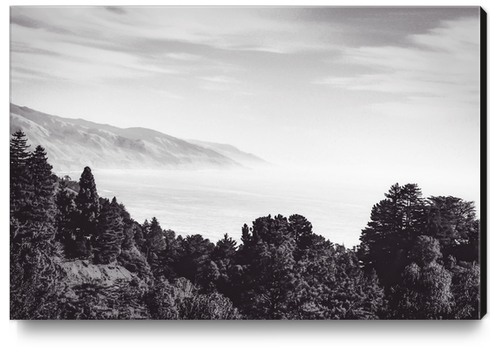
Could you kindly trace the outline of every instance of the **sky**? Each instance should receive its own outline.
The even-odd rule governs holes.
[[[14,7],[10,10],[10,101],[45,113],[125,127],[147,127],[181,138],[228,143],[285,167],[321,169],[346,179],[385,179],[389,183],[423,182],[460,187],[459,191],[478,195],[480,187],[480,24],[478,7],[273,7],[179,7],[175,6],[75,7]]]

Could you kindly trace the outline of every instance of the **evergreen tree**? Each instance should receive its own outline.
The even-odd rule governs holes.
[[[210,256],[214,249],[214,244],[207,239],[204,239],[199,233],[194,235],[186,236],[182,241],[180,245],[180,250],[178,253],[178,257],[175,261],[175,272],[178,277],[185,277],[195,284],[208,288],[210,281],[216,279],[216,275],[217,269],[216,264],[210,264]],[[205,273],[210,270],[210,274]]]
[[[151,221],[152,222],[145,221],[142,226],[142,231],[144,242],[142,246],[142,253],[150,266],[153,274],[156,278],[163,276],[169,279],[174,279],[176,276],[176,271],[175,266],[179,258],[180,246],[179,238],[175,238],[175,232],[171,230],[163,230],[155,216]]]
[[[295,246],[293,235],[288,227],[288,220],[279,214],[274,219],[270,216],[258,218],[253,222],[253,227],[249,228],[245,226],[242,230],[242,245],[237,255],[243,270],[239,291],[241,294],[239,306],[248,317],[255,319],[283,319],[288,317],[288,307],[295,298],[297,288],[296,284],[297,276],[294,270],[294,260],[293,253]]]
[[[159,251],[163,250],[165,246],[164,236],[163,231],[156,217],[153,217],[150,223],[145,220],[143,226],[145,237],[145,244],[144,246],[145,256],[148,262],[152,268],[158,265],[158,255]]]
[[[233,292],[232,273],[236,265],[236,258],[237,242],[226,233],[223,238],[217,242],[215,247],[210,257],[212,261],[216,266],[218,270],[218,276],[215,281],[215,284],[218,291],[226,296],[230,297],[234,296]]]
[[[78,254],[76,239],[76,224],[78,221],[78,210],[75,202],[76,192],[72,190],[68,187],[69,177],[65,176],[64,178],[59,179],[58,191],[56,195],[57,217],[57,228],[56,239],[61,243],[64,248],[65,257],[70,258],[76,257]]]
[[[133,237],[134,243],[136,247],[141,253],[141,254],[145,254],[144,250],[145,238],[143,230],[144,230],[143,226],[136,222],[133,223],[134,231],[134,235]],[[148,223],[146,219],[145,221],[147,223]]]
[[[124,237],[121,245],[121,249],[128,250],[134,247],[135,243],[134,239],[135,231],[136,231],[135,224],[130,215],[127,211],[124,205],[120,203],[118,203],[116,197],[113,197],[111,204],[116,213],[120,216],[123,223],[123,229]]]
[[[30,154],[27,150],[27,140],[24,133],[18,130],[10,141],[10,208],[11,212],[10,221],[10,313],[11,319],[42,319],[57,318],[59,311],[58,301],[60,272],[56,260],[60,254],[57,246],[54,241],[55,230],[54,183],[51,167],[47,162],[46,155],[42,147],[38,147],[34,153]]]
[[[435,197],[433,196],[428,199],[429,203],[428,234],[436,238],[440,241],[442,251],[446,257],[450,254],[454,255],[458,259],[468,261],[479,261],[479,223],[476,219],[475,206],[473,202],[469,202],[452,196],[441,196]]]
[[[46,151],[43,147],[37,146],[34,152],[29,156],[28,162],[30,174],[31,184],[33,195],[30,205],[31,220],[38,221],[49,219],[50,223],[54,224],[57,212],[55,200],[55,187],[56,177],[52,172],[52,166],[48,163]]]
[[[10,158],[11,172],[16,173],[19,171],[15,171],[24,168],[27,166],[27,161],[30,155],[27,149],[31,146],[27,144],[28,140],[26,134],[19,130],[12,134],[10,141]],[[15,179],[16,175],[11,175]]]
[[[312,246],[314,237],[311,224],[305,217],[296,214],[289,217],[289,225],[290,233],[292,234],[296,244],[295,252],[294,255],[296,260],[298,260],[305,255],[308,249]]]
[[[30,173],[28,164],[30,156],[28,141],[25,134],[19,130],[13,134],[10,143],[10,215],[18,220],[22,223],[26,221],[28,217],[25,214],[25,210],[33,196],[31,185]]]
[[[361,233],[360,257],[367,269],[375,269],[383,285],[388,286],[397,282],[403,269],[408,263],[408,251],[412,248],[415,238],[425,232],[427,215],[424,201],[421,196],[421,192],[415,183],[402,186],[395,184],[390,188],[389,192],[385,194],[386,198],[373,206],[371,213],[371,219]]]
[[[97,233],[97,224],[100,211],[99,197],[96,188],[95,180],[89,167],[85,167],[78,184],[80,188],[75,200],[79,214],[77,224],[78,228],[77,229],[76,241],[80,256],[89,258],[92,257],[92,247],[91,243],[92,239]]]
[[[222,239],[217,242],[215,247],[212,253],[212,259],[215,261],[229,260],[232,261],[235,256],[236,251],[237,247],[237,242],[226,233]]]
[[[329,241],[320,236],[314,235],[312,247],[308,249],[307,255],[299,260],[296,265],[295,270],[299,275],[299,280],[296,285],[298,292],[294,301],[290,306],[289,313],[291,319],[377,319],[384,304],[384,294],[375,274],[371,272],[366,272],[362,269],[354,251],[341,246],[335,246]]]
[[[148,259],[149,254],[150,244],[147,239],[149,234],[150,234],[150,224],[146,218],[145,220],[141,226],[141,234],[138,238],[139,240],[140,241],[136,243],[142,245],[140,246],[140,250],[145,259]]]
[[[10,251],[10,319],[58,319],[60,312],[59,301],[63,288],[61,282],[62,273],[57,262],[60,253],[50,237],[53,226],[48,223],[27,221],[21,225],[15,222],[11,226]]]
[[[97,228],[98,230],[94,240],[93,239],[94,249],[94,262],[102,264],[107,264],[115,262],[117,258],[121,253],[121,248],[124,238],[124,227],[123,218],[120,216],[116,200],[114,199],[110,204],[108,199],[101,199],[102,203],[101,211],[98,220]]]

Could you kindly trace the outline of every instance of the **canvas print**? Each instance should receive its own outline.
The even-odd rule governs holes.
[[[89,6],[12,6],[10,12],[10,320],[373,320],[480,319],[486,312],[486,284],[481,275],[485,267],[485,227],[480,220],[486,196],[482,191],[481,154],[483,109],[482,79],[485,13],[480,7],[222,7],[137,6],[115,7]]]

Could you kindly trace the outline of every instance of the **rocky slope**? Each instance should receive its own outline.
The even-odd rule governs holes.
[[[133,273],[118,264],[93,264],[86,260],[78,260],[64,261],[58,260],[62,275],[62,282],[57,285],[61,288],[60,299],[65,308],[66,319],[148,319],[148,313],[143,303],[130,296],[139,295],[148,292],[148,284]]]
[[[75,260],[71,261],[60,262],[60,265],[64,272],[66,281],[70,283],[80,284],[83,283],[88,283],[96,281],[101,283],[112,284],[119,280],[129,281],[137,277],[136,275],[120,265],[111,264],[103,265],[101,264],[95,265],[86,260]]]

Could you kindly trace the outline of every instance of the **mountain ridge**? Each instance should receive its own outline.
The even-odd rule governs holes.
[[[67,171],[80,170],[89,165],[92,169],[165,169],[190,170],[211,169],[247,169],[253,161],[240,160],[240,155],[231,156],[208,145],[200,145],[196,142],[181,139],[152,129],[141,127],[121,128],[108,124],[102,124],[85,120],[80,118],[74,119],[52,115],[29,108],[10,103],[10,133],[20,130],[26,133],[29,143],[33,147],[40,145],[45,148],[54,171]],[[250,155],[237,149],[238,153],[243,153],[242,159]],[[264,161],[255,156],[257,162]]]
[[[199,140],[187,139],[188,142],[198,145],[202,147],[211,149],[236,161],[246,166],[259,167],[270,167],[274,166],[273,164],[268,162],[261,158],[251,153],[243,152],[233,145]]]

